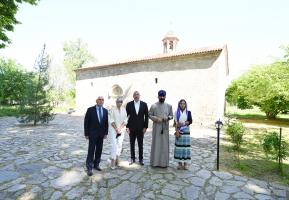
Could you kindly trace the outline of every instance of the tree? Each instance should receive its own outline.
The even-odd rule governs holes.
[[[33,121],[33,125],[36,125],[39,121],[42,123],[47,123],[54,118],[54,114],[51,113],[53,108],[51,99],[49,99],[51,88],[49,84],[49,79],[48,72],[50,61],[49,57],[45,52],[45,44],[39,56],[36,60],[35,65],[35,72],[29,74],[30,78],[26,86],[25,98],[22,101],[20,107],[20,122],[27,123]]]
[[[65,102],[65,99],[68,94],[67,95],[67,90],[68,92],[70,88],[68,86],[68,77],[62,75],[66,74],[66,72],[63,66],[59,66],[57,65],[55,66],[51,66],[49,72],[50,79],[49,80],[52,87],[52,92],[50,93],[51,97],[53,100],[53,105],[56,107],[60,105],[61,103]],[[61,77],[60,75],[61,73]]]
[[[74,70],[80,68],[81,68],[85,65],[90,63],[91,62],[93,63],[96,59],[89,53],[87,44],[82,41],[79,37],[76,41],[71,41],[65,42],[63,49],[64,51],[64,66],[66,70],[67,78],[69,82],[67,85],[69,89],[65,89],[68,95],[68,99],[67,97],[66,100],[69,104],[74,104],[75,94],[75,87],[76,79]]]
[[[283,49],[284,53],[284,61],[288,63],[289,61],[289,45],[283,45],[282,44],[281,49]]]
[[[28,73],[23,70],[21,66],[14,61],[10,59],[8,59],[0,58],[0,104],[5,105],[12,105],[19,104],[23,97],[24,92],[26,83],[29,78]]]
[[[238,79],[233,81],[232,83],[226,91],[226,100],[230,103],[237,105],[241,109],[243,104],[243,109],[249,106],[249,107],[253,105],[259,107],[261,111],[265,112],[267,118],[275,118],[281,112],[289,109],[289,62],[282,62],[278,61],[269,65],[259,66],[255,67],[247,73],[242,76]]]
[[[39,0],[3,0],[5,1],[0,1],[0,11],[1,9],[0,16],[0,49],[5,47],[7,44],[11,43],[11,41],[6,34],[7,31],[14,31],[14,25],[21,23],[15,18],[15,16],[19,8],[19,4],[23,3],[24,2],[28,3],[32,5],[36,5]]]
[[[64,65],[67,71],[70,80],[73,85],[75,84],[75,74],[73,70],[80,68],[82,68],[84,65],[95,61],[95,58],[89,53],[87,48],[88,48],[87,44],[83,42],[79,37],[76,41],[71,41],[65,42],[63,49],[65,54],[64,55]]]
[[[234,81],[233,81],[230,86],[226,91],[226,101],[232,104],[237,105],[238,108],[243,109],[249,109],[253,108],[252,104],[243,96],[242,95],[238,89],[238,82]]]

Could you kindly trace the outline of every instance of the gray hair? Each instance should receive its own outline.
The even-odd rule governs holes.
[[[121,101],[123,102],[123,98],[121,97],[117,97],[116,102]]]
[[[105,99],[104,98],[103,96],[99,96],[98,95],[97,100],[101,99]]]
[[[137,94],[140,95],[139,91],[134,91],[133,95]]]

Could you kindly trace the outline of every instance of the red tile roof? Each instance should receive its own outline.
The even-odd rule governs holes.
[[[80,68],[81,69],[77,69],[74,71],[81,71],[90,70],[98,68],[102,68],[107,67],[120,65],[130,63],[134,63],[146,61],[160,60],[161,59],[171,58],[189,55],[198,54],[206,54],[210,53],[219,52],[223,50],[223,49],[227,47],[224,45],[220,46],[214,46],[201,48],[188,50],[187,51],[175,52],[159,54],[145,57],[132,59],[123,60],[109,63],[101,64],[96,65],[96,66]]]

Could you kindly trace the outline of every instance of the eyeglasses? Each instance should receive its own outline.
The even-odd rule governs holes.
[[[104,99],[96,99],[99,100],[104,101]]]
[[[123,101],[118,101],[115,103],[123,103]]]

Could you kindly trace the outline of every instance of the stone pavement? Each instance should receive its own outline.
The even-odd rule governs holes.
[[[172,160],[173,153],[174,135],[170,136],[171,152],[171,160],[169,169],[151,168],[149,162],[151,131],[145,135],[144,149],[145,167],[135,164],[129,167],[128,162],[130,156],[128,134],[125,138],[119,169],[111,170],[108,166],[108,161],[110,148],[109,140],[105,140],[101,165],[103,172],[94,171],[93,177],[87,177],[84,168],[87,149],[87,142],[83,135],[83,117],[66,115],[57,115],[55,120],[48,125],[41,125],[36,127],[19,125],[15,118],[0,118],[0,199],[109,199],[116,200],[141,199],[243,199],[288,199],[289,188],[281,185],[244,177],[233,175],[229,173],[215,171],[216,147],[215,130],[209,129],[200,129],[192,128],[191,133],[193,137],[192,144],[193,151],[192,164],[188,171],[180,171],[175,169],[176,163]]]

